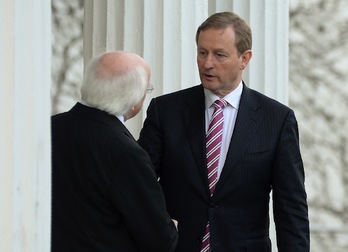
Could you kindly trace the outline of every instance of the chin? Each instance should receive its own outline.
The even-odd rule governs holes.
[[[218,88],[218,84],[214,83],[215,82],[203,81],[202,84],[204,88],[212,91],[217,89]]]

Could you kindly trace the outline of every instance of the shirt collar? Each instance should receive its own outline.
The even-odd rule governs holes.
[[[233,107],[238,110],[240,102],[241,95],[243,90],[243,85],[242,81],[241,81],[235,90],[234,90],[224,97],[222,98],[226,101]],[[209,90],[204,88],[205,100],[206,108],[209,108],[213,104],[215,100],[220,99],[220,98]]]
[[[124,124],[125,123],[124,116],[122,115],[120,116],[115,116]]]

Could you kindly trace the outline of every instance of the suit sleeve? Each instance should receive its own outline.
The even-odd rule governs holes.
[[[273,208],[276,227],[277,241],[279,252],[291,252],[289,251],[305,252],[309,251],[309,229],[308,212],[307,199],[304,182],[304,169],[299,146],[298,125],[294,113],[290,110],[284,122],[277,149],[276,158],[273,168],[273,177],[272,181],[273,191]]]
[[[140,251],[173,251],[176,245],[178,236],[176,229],[170,217],[166,211],[165,200],[160,186],[156,178],[150,159],[144,150],[137,145],[125,150],[123,155],[119,156],[117,163],[117,168],[113,177],[113,189],[114,201],[123,216],[126,227],[134,238]]]
[[[158,114],[156,99],[152,99],[147,111],[147,116],[145,120],[144,125],[140,133],[140,136],[138,142],[142,148],[146,150],[152,161],[157,177],[160,177],[160,171],[161,163],[163,148],[162,134],[159,121]]]

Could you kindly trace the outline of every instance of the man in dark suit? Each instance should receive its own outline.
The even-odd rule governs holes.
[[[252,42],[251,29],[238,15],[228,12],[214,14],[201,24],[196,33],[198,67],[202,84],[153,99],[148,107],[147,116],[138,142],[150,155],[164,192],[168,211],[172,217],[178,220],[179,240],[176,251],[185,252],[211,251],[216,252],[239,252],[250,251],[267,252],[271,251],[271,242],[269,236],[269,203],[271,190],[273,197],[273,207],[277,238],[278,252],[309,252],[309,232],[308,211],[304,181],[304,169],[299,147],[298,127],[294,112],[289,108],[247,87],[242,79],[242,73],[252,56],[251,46]],[[214,126],[210,126],[210,119],[218,117],[214,106],[224,114]],[[214,140],[207,140],[212,131],[219,129]],[[213,161],[209,160],[211,152],[215,154]],[[215,141],[216,145],[211,148],[210,143]],[[211,106],[216,99],[218,105]],[[217,165],[211,170],[212,164]]]
[[[86,66],[84,80],[81,91],[82,95],[82,103],[78,103],[68,112],[52,116],[52,160],[53,164],[52,247],[53,252],[99,251],[104,252],[118,251],[136,252],[140,251],[153,252],[174,251],[178,236],[175,225],[177,221],[172,221],[167,212],[162,190],[158,182],[149,156],[137,143],[123,123],[137,114],[142,107],[146,92],[149,88],[150,68],[141,57],[135,54],[117,51],[107,53],[95,58]]]

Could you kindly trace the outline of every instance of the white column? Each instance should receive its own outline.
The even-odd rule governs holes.
[[[51,189],[50,136],[50,95],[51,71],[50,67],[51,53],[51,10],[50,1],[42,0],[1,0],[0,15],[3,19],[0,23],[0,76],[2,76],[0,98],[0,194],[0,251],[18,252],[22,251],[39,252],[45,252],[50,250],[50,223]]]
[[[85,61],[92,56],[108,50],[122,50],[131,51],[140,54],[150,64],[152,71],[151,81],[155,88],[153,94],[148,95],[144,103],[144,108],[140,114],[127,122],[127,126],[136,138],[138,137],[149,101],[152,97],[167,93],[198,84],[200,83],[196,64],[196,52],[195,35],[197,27],[208,16],[208,1],[195,0],[191,1],[181,0],[177,1],[167,0],[127,0],[111,1],[85,0],[85,14],[84,47]]]
[[[209,13],[224,11],[233,11],[239,15],[248,22],[252,29],[253,39],[253,56],[249,65],[244,74],[243,78],[249,86],[283,103],[288,104],[288,70],[289,20],[289,0],[222,0],[213,0],[209,2]]]
[[[85,0],[85,15],[84,46],[85,62],[92,56],[108,50],[126,50],[140,54],[148,61],[152,69],[152,82],[155,87],[155,92],[146,98],[144,105],[144,109],[152,97],[185,88],[199,83],[196,61],[196,54],[195,35],[197,27],[211,14],[218,11],[234,11],[245,19],[252,26],[254,43],[253,48],[254,54],[250,64],[243,76],[249,86],[283,103],[287,103],[288,85],[288,0],[281,1],[275,0],[264,1],[256,0],[203,0],[186,1],[180,0],[176,1],[164,0],[131,0],[107,1]],[[127,122],[127,126],[137,138],[145,116],[145,109],[139,115]]]

